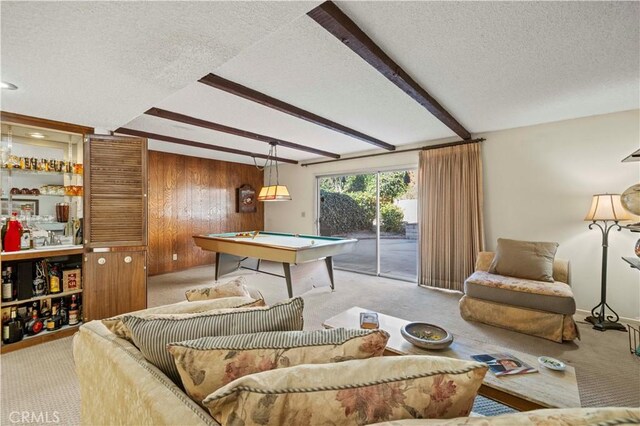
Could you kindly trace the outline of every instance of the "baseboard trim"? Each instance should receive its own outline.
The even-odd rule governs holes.
[[[629,323],[635,326],[640,326],[640,318],[636,318],[636,319],[624,317],[620,317],[620,318],[619,322],[624,323]],[[580,309],[576,309],[576,313],[581,315],[590,316],[592,311],[588,310]]]

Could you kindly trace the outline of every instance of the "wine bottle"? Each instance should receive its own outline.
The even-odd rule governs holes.
[[[2,279],[2,290],[1,292],[2,296],[1,298],[3,302],[5,302],[13,300],[13,281],[11,277],[11,267],[8,267],[3,270],[1,275]]]
[[[68,311],[66,307],[64,298],[60,298],[60,315],[62,319],[62,325],[68,325],[69,321],[68,315]]]
[[[18,320],[17,315],[17,311],[15,307],[11,308],[10,319],[3,324],[2,339],[3,343],[6,344],[14,343],[22,340],[23,336],[23,327],[22,323]]]
[[[76,294],[72,295],[72,301],[68,312],[68,316],[69,320],[68,323],[71,327],[71,325],[75,325],[79,323],[79,318],[80,314],[77,303],[76,302]]]

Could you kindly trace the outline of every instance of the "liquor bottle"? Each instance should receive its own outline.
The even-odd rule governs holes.
[[[43,299],[41,303],[39,311],[39,317],[43,322],[44,324],[51,316],[51,309],[49,305],[51,300],[47,299]]]
[[[62,319],[62,325],[68,325],[69,322],[68,311],[66,307],[64,298],[60,298],[60,315]]]
[[[22,231],[20,246],[21,250],[27,250],[31,249],[31,240],[32,242],[31,235],[31,230],[25,226],[23,224],[23,233]]]
[[[17,315],[17,311],[15,307],[11,308],[10,319],[3,324],[2,330],[2,340],[4,344],[8,344],[17,342],[23,339],[23,327],[22,322],[18,320]]]
[[[39,319],[37,310],[33,310],[31,319],[27,322],[25,326],[28,335],[35,335],[42,331],[44,326],[41,320]]]
[[[58,310],[58,306],[53,304],[52,309],[52,314],[50,318],[46,323],[46,327],[48,331],[51,331],[59,329],[62,325],[62,317],[59,315]]]
[[[2,279],[2,290],[1,292],[2,296],[1,298],[3,302],[5,302],[13,300],[13,293],[14,295],[13,286],[14,288],[13,281],[11,275],[11,267],[7,267],[7,268],[3,270],[1,275]]]
[[[62,275],[59,264],[52,264],[49,269],[49,294],[56,294],[62,292],[62,288],[61,283]]]
[[[35,263],[36,267],[36,274],[32,282],[32,288],[33,296],[41,296],[45,294],[47,289],[48,289],[45,270],[46,270],[46,261],[42,260]]]
[[[76,294],[72,295],[72,300],[68,313],[68,319],[69,319],[68,323],[70,326],[73,325],[77,325],[79,322],[80,313],[76,301]]]

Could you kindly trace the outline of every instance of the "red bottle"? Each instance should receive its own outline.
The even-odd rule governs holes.
[[[7,228],[3,243],[4,250],[7,252],[18,251],[20,250],[20,243],[22,231],[22,227],[21,223],[17,219],[17,213],[14,212],[12,217],[10,217],[7,223]]]

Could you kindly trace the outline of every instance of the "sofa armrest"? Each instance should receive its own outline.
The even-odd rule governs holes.
[[[488,272],[491,264],[495,256],[495,252],[479,252],[478,257],[476,261],[475,270],[478,271]]]
[[[212,417],[192,400],[177,386],[153,365],[146,361],[137,348],[126,340],[116,337],[99,321],[92,321],[82,326],[73,338],[73,355],[80,386],[81,404],[81,423],[89,425],[109,425],[132,424],[141,425],[164,424],[197,425],[219,425]]]
[[[553,276],[554,280],[571,285],[570,280],[570,275],[569,270],[570,265],[568,260],[563,259],[555,258],[553,268]]]

